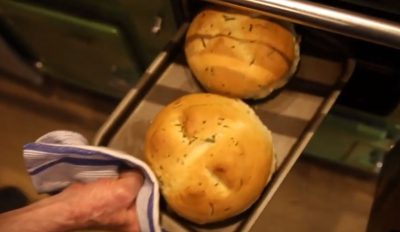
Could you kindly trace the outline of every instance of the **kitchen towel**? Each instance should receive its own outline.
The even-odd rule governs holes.
[[[159,186],[156,177],[147,164],[140,160],[123,152],[104,147],[89,146],[87,141],[83,136],[78,133],[67,131],[53,131],[41,137],[33,143],[25,144],[23,154],[27,170],[30,175],[36,190],[41,193],[50,193],[61,190],[74,182],[91,182],[101,178],[114,178],[118,177],[118,171],[121,166],[139,169],[144,173],[144,183],[138,194],[136,201],[136,208],[141,231],[146,232],[160,232],[161,228],[159,222]]]

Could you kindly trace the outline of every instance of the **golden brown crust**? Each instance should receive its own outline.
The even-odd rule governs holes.
[[[148,162],[158,177],[161,184],[162,192],[169,205],[175,212],[191,221],[201,224],[223,220],[241,212],[250,206],[259,196],[273,171],[274,158],[270,133],[258,118],[251,108],[241,101],[213,94],[192,94],[181,98],[170,104],[157,115],[149,129],[146,138],[145,151]]]
[[[191,24],[186,37],[185,51],[188,63],[194,74],[205,88],[213,92],[240,98],[263,98],[274,89],[280,87],[297,58],[296,49],[296,42],[292,32],[279,24],[262,18],[255,18],[244,14],[228,12],[212,9],[206,9],[198,14]]]

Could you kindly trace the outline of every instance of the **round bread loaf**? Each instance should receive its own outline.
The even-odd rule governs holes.
[[[199,224],[214,222],[229,218],[242,212],[250,206],[260,195],[274,171],[275,163],[270,131],[263,124],[252,109],[240,100],[213,94],[202,93],[187,95],[166,106],[155,118],[148,130],[146,136],[145,151],[146,159],[158,178],[163,195],[171,209],[186,219]]]
[[[200,12],[193,20],[186,35],[185,52],[188,63],[195,76],[208,91],[233,97],[258,99],[265,97],[275,89],[282,87],[288,80],[295,70],[299,59],[299,48],[293,32],[289,29],[265,18],[257,17],[252,17],[247,14],[213,9],[207,9]]]

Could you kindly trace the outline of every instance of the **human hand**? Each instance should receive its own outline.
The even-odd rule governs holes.
[[[107,229],[126,232],[140,231],[137,217],[136,206],[136,197],[143,183],[143,175],[137,171],[129,171],[121,174],[118,179],[101,179],[89,184],[75,184],[69,187],[57,195],[57,200],[67,203],[71,209],[71,218],[75,223],[74,229]]]
[[[60,193],[23,208],[19,209],[0,215],[0,225],[1,231],[18,232],[16,231],[35,232],[60,232],[84,229],[101,229],[125,232],[133,232],[140,231],[136,210],[136,198],[139,190],[143,183],[143,177],[141,173],[137,171],[129,171],[121,174],[118,179],[113,179],[107,178],[98,180],[92,183],[78,183],[70,186]]]

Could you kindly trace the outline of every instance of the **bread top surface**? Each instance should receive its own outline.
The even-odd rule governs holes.
[[[170,104],[157,115],[147,133],[145,151],[147,160],[160,181],[162,192],[170,207],[178,214],[191,221],[201,224],[219,221],[234,216],[248,208],[259,196],[273,172],[274,162],[271,134],[258,118],[252,109],[241,101],[212,94],[192,94],[181,98]]]
[[[264,18],[255,18],[245,14],[211,9],[206,9],[199,13],[192,22],[187,33],[185,51],[189,65],[196,77],[206,89],[224,95],[242,98],[260,98],[264,97],[287,82],[288,76],[298,57],[295,38],[292,32],[279,24]]]

